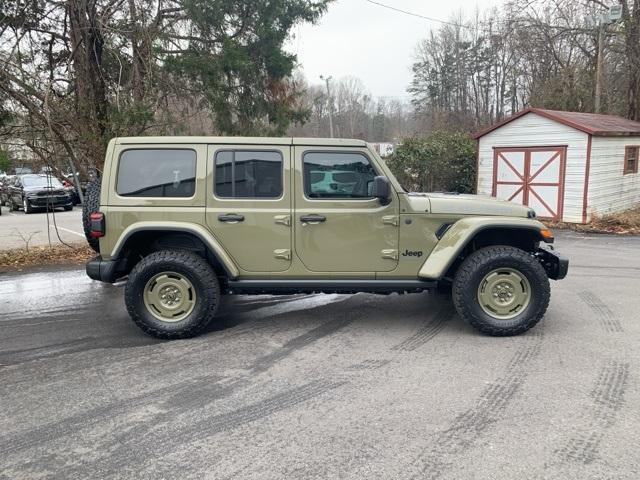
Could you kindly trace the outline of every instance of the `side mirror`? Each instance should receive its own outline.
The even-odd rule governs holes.
[[[371,195],[378,199],[382,205],[386,205],[390,203],[391,189],[389,181],[385,176],[376,176],[373,180],[372,190]]]

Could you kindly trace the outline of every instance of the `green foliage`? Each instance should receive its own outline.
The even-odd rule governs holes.
[[[476,175],[476,141],[466,133],[435,132],[423,137],[413,137],[404,139],[386,163],[403,186],[410,191],[453,191],[461,193],[473,193]]]
[[[13,163],[9,155],[6,151],[2,150],[0,150],[0,172],[2,172],[7,173],[11,168],[13,164]]]
[[[248,135],[283,134],[290,123],[304,120],[306,112],[297,110],[295,101],[299,95],[293,83],[287,80],[294,68],[296,57],[282,49],[292,27],[299,22],[314,22],[324,13],[330,0],[305,1],[299,0],[184,0],[183,4],[193,24],[193,39],[185,50],[169,56],[165,62],[175,75],[185,77],[195,84],[206,99],[215,116],[217,127],[222,133]]]

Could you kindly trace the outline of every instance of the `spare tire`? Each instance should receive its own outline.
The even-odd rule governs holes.
[[[90,236],[90,214],[99,211],[101,186],[101,178],[98,178],[88,184],[85,192],[82,216],[83,227],[85,236],[89,245],[96,253],[100,253],[99,246],[99,239]]]

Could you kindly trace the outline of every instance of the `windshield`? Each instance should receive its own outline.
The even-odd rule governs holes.
[[[21,180],[25,187],[47,187],[58,188],[63,186],[58,179],[54,177],[49,177],[42,175],[31,175],[27,176],[23,176]]]

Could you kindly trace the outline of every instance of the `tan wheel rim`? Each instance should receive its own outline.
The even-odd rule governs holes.
[[[188,316],[194,309],[196,301],[196,294],[195,289],[190,281],[181,274],[173,272],[163,272],[152,277],[145,286],[143,295],[144,303],[148,311],[155,317],[164,322],[177,322],[182,320]]]
[[[520,272],[511,268],[499,268],[488,273],[482,280],[479,285],[477,293],[478,302],[485,313],[494,318],[502,320],[507,320],[513,318],[519,314],[529,305],[531,297],[531,289],[528,279]]]

